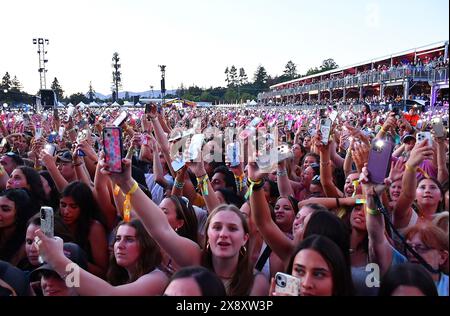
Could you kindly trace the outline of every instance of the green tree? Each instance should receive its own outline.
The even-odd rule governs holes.
[[[284,75],[285,76],[287,80],[292,80],[296,78],[298,76],[296,66],[292,61],[293,60],[289,60],[285,66]]]
[[[15,75],[11,83],[11,91],[16,92],[20,92],[22,89],[23,88],[20,82],[16,76]]]
[[[1,90],[10,90],[12,85],[11,77],[10,76],[8,72],[6,72],[2,79],[0,87],[1,87]]]
[[[335,59],[330,58],[323,61],[321,67],[320,66],[320,71],[322,72],[338,68],[339,67],[337,63],[333,60]]]
[[[319,70],[316,66],[315,68],[311,68],[307,71],[306,76],[308,76],[316,74],[321,72],[323,71]]]
[[[176,93],[177,97],[181,98],[186,92],[186,90],[183,83],[182,82],[180,86],[177,90]]]
[[[267,89],[268,87],[267,83],[269,78],[265,69],[262,65],[259,65],[254,75],[254,85],[256,89],[261,90]]]
[[[237,69],[233,64],[229,72],[229,86],[234,87],[238,86],[239,82]]]
[[[242,86],[248,83],[248,77],[244,69],[245,68],[240,68],[239,71],[239,85]]]
[[[228,88],[224,96],[225,101],[231,103],[235,102],[237,99],[238,98],[236,90],[232,89],[234,88]]]
[[[57,78],[55,77],[52,83],[51,88],[55,93],[58,100],[62,100],[63,99],[63,95],[64,91],[60,85]]]
[[[124,100],[129,101],[130,97],[129,93],[127,90],[125,93]]]
[[[230,68],[226,67],[225,72],[226,77],[225,81],[228,87],[229,85],[230,87],[230,82],[229,69]]]
[[[90,102],[89,101],[87,97],[86,97],[84,93],[78,92],[80,93],[76,93],[69,96],[68,101],[73,104],[75,105],[81,102],[86,103]]]

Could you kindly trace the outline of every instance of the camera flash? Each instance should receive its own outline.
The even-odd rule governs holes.
[[[384,143],[384,141],[382,140],[378,140],[375,142],[375,146],[379,148],[383,147]]]

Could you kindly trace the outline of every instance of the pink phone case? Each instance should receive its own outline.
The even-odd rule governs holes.
[[[107,127],[103,129],[103,141],[105,157],[105,162],[109,167],[109,171],[115,173],[122,173],[122,133],[121,128],[115,127]]]

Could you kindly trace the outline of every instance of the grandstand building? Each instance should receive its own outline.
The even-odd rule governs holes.
[[[416,48],[348,66],[277,84],[270,87],[270,91],[258,94],[258,101],[264,103],[289,103],[332,102],[341,101],[345,102],[349,99],[363,101],[367,98],[376,98],[383,101],[388,97],[401,99],[405,102],[416,96],[428,96],[431,105],[435,104],[438,95],[448,96],[449,83],[448,74],[448,40]]]

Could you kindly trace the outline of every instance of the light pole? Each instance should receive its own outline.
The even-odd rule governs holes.
[[[49,41],[48,39],[40,38],[33,38],[33,44],[38,46],[38,50],[37,52],[39,56],[39,66],[38,71],[40,74],[40,89],[46,89],[46,73],[47,71],[46,66],[46,62],[47,64],[48,60],[46,57],[47,52],[45,49],[45,45],[49,45]]]
[[[162,104],[164,104],[165,100],[165,91],[166,93],[165,84],[165,71],[166,65],[159,65],[161,73],[161,88]]]
[[[154,86],[152,85],[150,85],[151,95],[151,97],[149,98],[153,99],[154,98],[153,91]]]

